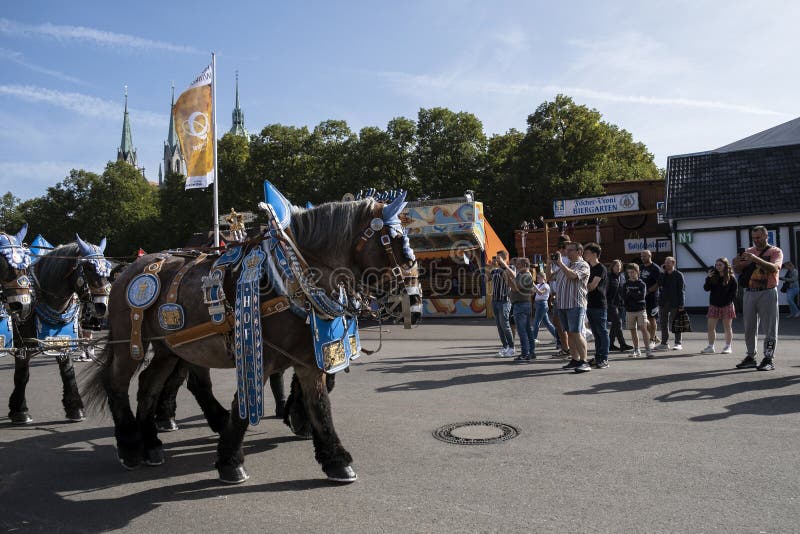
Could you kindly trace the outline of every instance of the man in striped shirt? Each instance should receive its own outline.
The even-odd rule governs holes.
[[[510,324],[511,303],[509,297],[509,290],[506,271],[509,271],[512,277],[515,275],[515,270],[507,264],[507,253],[503,250],[499,250],[492,261],[492,270],[490,274],[492,285],[492,307],[500,339],[503,347],[497,354],[500,357],[509,357],[514,355],[514,344]]]
[[[590,265],[582,259],[583,246],[579,243],[568,243],[566,247],[566,254],[570,265],[565,264],[560,253],[556,252],[554,262],[558,268],[555,274],[557,283],[555,284],[556,298],[555,303],[561,324],[568,335],[571,360],[563,369],[573,369],[577,372],[585,372],[591,369],[587,361],[587,348],[585,339],[582,334],[587,304],[587,285],[590,272]]]

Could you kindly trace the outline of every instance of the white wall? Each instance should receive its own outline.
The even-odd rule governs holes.
[[[693,233],[693,241],[690,245],[696,254],[710,267],[714,265],[716,258],[725,257],[731,261],[736,254],[736,230],[732,227],[742,226],[750,227],[764,224],[769,230],[790,222],[800,221],[800,212],[795,213],[758,216],[715,218],[677,221],[676,231],[709,228],[731,227],[729,230]],[[684,273],[686,285],[686,306],[695,307],[708,306],[708,294],[702,288],[706,274],[701,272]],[[689,253],[684,246],[677,244],[676,235],[672,234],[675,247],[674,255],[679,269],[703,267]],[[790,242],[797,227],[791,228],[780,228],[780,244],[784,254],[785,261],[789,260]],[[740,234],[740,242],[743,247],[750,247],[749,229],[741,229]],[[779,293],[779,304],[786,304],[785,294]]]

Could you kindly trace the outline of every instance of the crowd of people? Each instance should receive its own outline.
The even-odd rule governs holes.
[[[533,266],[527,258],[509,260],[505,251],[498,251],[491,264],[492,307],[502,347],[497,355],[523,364],[535,360],[539,331],[542,323],[554,338],[557,356],[570,359],[562,368],[578,373],[607,368],[610,351],[626,353],[628,357],[654,358],[657,351],[683,350],[682,333],[688,329],[685,307],[686,282],[673,257],[666,257],[662,266],[655,264],[649,250],[640,252],[641,265],[614,259],[608,268],[601,260],[602,248],[598,243],[576,243],[562,235],[547,267]],[[699,352],[706,354],[717,352],[716,335],[717,325],[721,321],[725,344],[719,351],[725,355],[733,352],[733,321],[736,317],[735,301],[741,287],[746,357],[735,367],[740,369],[755,368],[761,371],[774,370],[779,310],[778,291],[786,293],[790,311],[788,317],[800,318],[797,302],[800,285],[797,268],[790,262],[784,262],[782,249],[768,243],[766,227],[756,226],[751,231],[752,247],[739,250],[732,262],[724,257],[718,258],[706,276],[702,289],[708,293],[707,328],[708,345]],[[763,353],[761,361],[757,360],[757,333],[760,324],[763,331]],[[587,339],[594,341],[594,358],[588,359]],[[630,334],[631,345],[626,342],[623,324]],[[514,329],[519,340],[519,353],[516,349]]]

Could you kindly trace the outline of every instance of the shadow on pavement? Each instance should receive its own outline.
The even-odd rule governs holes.
[[[195,500],[249,493],[303,491],[332,485],[323,478],[315,479],[279,481],[260,484],[252,482],[237,486],[228,486],[217,481],[213,464],[217,442],[213,435],[166,444],[167,463],[157,467],[141,467],[129,473],[117,464],[115,447],[94,442],[114,435],[112,428],[97,428],[74,430],[58,430],[47,428],[45,433],[0,444],[0,497],[3,503],[3,511],[0,515],[0,531],[43,532],[94,532],[120,529],[163,503]],[[251,434],[244,441],[245,456],[274,449],[278,444],[299,439],[292,436],[266,437]],[[90,494],[120,485],[158,480],[158,487],[122,496],[92,499]],[[176,477],[194,475],[198,480],[186,483],[173,483]],[[309,446],[308,461],[315,462]],[[69,498],[80,495],[84,497],[76,499]]]
[[[725,406],[726,412],[702,415],[690,418],[691,421],[702,422],[720,420],[737,415],[755,415],[766,416],[785,415],[800,412],[800,395],[787,395],[783,396],[774,396],[749,400]]]
[[[732,369],[734,370],[728,370],[694,371],[691,372],[652,376],[638,379],[632,379],[601,383],[592,385],[589,389],[564,392],[565,395],[576,395],[599,394],[625,392],[648,389],[662,384],[678,382],[683,382],[721,376],[729,374],[742,373],[743,371]]]

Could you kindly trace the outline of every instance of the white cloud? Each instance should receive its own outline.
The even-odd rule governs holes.
[[[0,48],[0,59],[5,59],[35,72],[42,73],[60,80],[82,85],[88,85],[87,83],[79,79],[55,70],[45,68],[27,61],[21,52]]]
[[[39,161],[34,162],[26,161],[17,161],[13,162],[0,162],[0,194],[10,191],[16,196],[24,200],[44,194],[47,187],[53,186],[67,177],[72,169],[83,169],[100,173],[105,167],[106,162]]]
[[[115,120],[119,120],[122,115],[123,109],[121,103],[117,103],[81,93],[60,91],[29,85],[0,85],[0,96],[7,96],[34,103],[45,103],[69,110],[84,116]],[[143,111],[137,111],[129,109],[132,118],[139,124],[155,127],[164,127],[166,119],[163,114],[159,114]]]
[[[148,39],[131,35],[111,32],[97,29],[78,26],[55,25],[50,23],[46,23],[38,25],[28,25],[0,17],[0,33],[8,35],[42,37],[54,39],[61,41],[71,41],[86,42],[100,46],[115,48],[126,48],[144,50],[158,50],[171,52],[197,54],[203,53],[193,47]]]
[[[448,94],[456,92],[489,93],[507,95],[548,95],[560,93],[594,100],[634,104],[725,110],[750,114],[788,116],[786,113],[751,105],[704,99],[680,98],[660,96],[617,93],[585,88],[550,84],[541,85],[460,79],[449,75],[445,76],[420,75],[398,72],[380,72],[378,75],[390,80],[395,87],[405,91],[422,95],[430,95],[431,90],[438,90]]]

